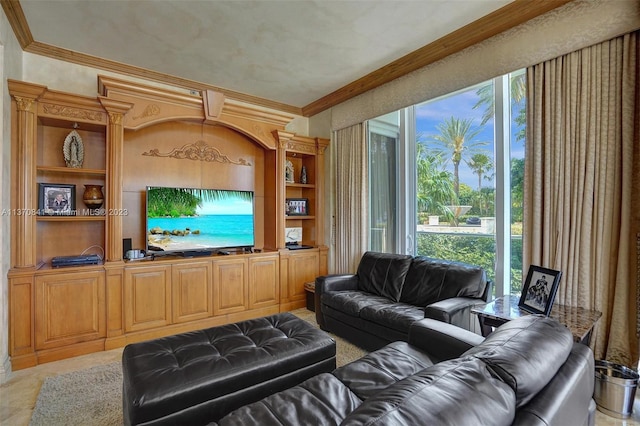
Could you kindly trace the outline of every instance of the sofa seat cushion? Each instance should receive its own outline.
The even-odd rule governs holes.
[[[397,341],[389,344],[384,347],[333,371],[333,375],[350,388],[360,399],[365,400],[392,384],[428,367],[434,365],[428,354],[404,342]]]
[[[408,271],[412,261],[412,256],[406,255],[384,253],[366,252],[361,259],[357,270],[358,282],[358,289],[367,292],[386,297],[396,302],[399,300],[403,285]]]
[[[482,296],[487,284],[486,274],[483,268],[476,266],[458,262],[436,259],[420,256],[414,258],[406,277],[399,301],[405,303],[423,307],[442,300],[455,297],[471,297],[478,298]]]
[[[424,318],[424,309],[416,306],[402,303],[394,303],[392,304],[377,304],[365,306],[360,310],[360,317],[373,322],[408,334],[410,326],[414,322]]]
[[[322,304],[354,317],[359,317],[362,309],[368,306],[377,305],[392,305],[396,303],[385,297],[362,291],[357,290],[355,291],[343,291],[327,292],[322,294]]]
[[[466,351],[464,355],[476,357],[491,366],[492,370],[516,391],[518,409],[526,404],[548,384],[568,358],[573,346],[573,339],[572,334],[567,327],[555,320],[541,315],[528,315],[510,321],[499,327],[492,333],[479,345]]]
[[[218,422],[218,426],[232,426],[258,425],[262,426],[281,425],[297,426],[302,425],[338,425],[350,413],[363,402],[353,392],[332,374],[324,373],[311,378],[292,388],[274,394],[254,403],[242,407],[230,413]]]
[[[386,388],[366,400],[342,422],[342,426],[359,425],[487,425],[498,426],[511,424],[515,416],[515,395],[512,389],[498,378],[493,376],[482,361],[470,357],[440,363],[419,372]]]

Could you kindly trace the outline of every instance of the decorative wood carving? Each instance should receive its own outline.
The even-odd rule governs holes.
[[[118,125],[122,125],[123,115],[125,115],[119,112],[109,112],[109,120],[111,124]]]
[[[194,143],[185,145],[180,148],[175,148],[171,151],[167,153],[160,153],[157,148],[151,149],[150,151],[142,153],[143,156],[167,157],[179,159],[186,159],[198,161],[227,163],[245,166],[250,166],[252,164],[241,158],[236,161],[231,160],[229,157],[221,153],[217,148],[209,146],[205,141],[199,140]]]
[[[16,99],[17,110],[20,111],[33,112],[32,109],[33,104],[35,99],[31,99],[18,96],[14,96],[15,101]]]
[[[137,120],[143,118],[159,115],[161,111],[161,108],[156,104],[150,104],[146,106],[146,107],[140,115],[134,116],[132,118],[133,120]]]
[[[312,154],[316,154],[317,150],[315,146],[311,146],[306,144],[291,142],[293,141],[289,141],[287,144],[286,149],[289,150],[306,153]]]
[[[103,116],[100,112],[91,111],[63,106],[51,104],[42,104],[43,111],[48,114],[61,116],[69,118],[89,120],[99,122],[103,120]]]

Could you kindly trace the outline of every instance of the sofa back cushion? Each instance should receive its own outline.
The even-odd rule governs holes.
[[[406,255],[371,252],[366,252],[363,256],[359,264],[357,273],[358,279],[358,289],[364,291],[388,298],[396,302],[399,300],[403,285],[412,260],[412,256]]]
[[[511,321],[499,327],[492,333],[479,345],[465,352],[462,356],[472,356],[483,361],[516,392],[518,409],[528,402],[550,382],[567,359],[573,346],[573,337],[568,328],[554,319],[539,315],[528,315]]]
[[[515,416],[515,395],[512,389],[489,371],[482,361],[470,358],[442,362],[429,367],[390,386],[365,400],[362,404],[346,417],[340,426],[355,425],[472,425],[511,425]]]
[[[454,297],[482,297],[487,283],[486,273],[482,267],[459,262],[449,261],[420,256],[414,258],[407,274],[400,298],[400,302],[406,303],[423,307],[442,300]]]

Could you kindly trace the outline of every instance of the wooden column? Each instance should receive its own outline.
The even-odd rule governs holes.
[[[126,213],[123,209],[122,195],[123,191],[123,153],[124,135],[123,118],[127,111],[132,108],[132,104],[103,97],[98,98],[109,115],[106,136],[106,198],[105,202],[106,216],[106,235],[105,262],[121,261],[123,257],[122,248],[122,218]]]
[[[15,170],[13,174],[16,187],[14,201],[11,212],[12,232],[12,240],[14,247],[12,268],[34,268],[36,264],[36,245],[34,244],[36,232],[36,218],[35,211],[37,207],[36,162],[36,152],[37,122],[36,117],[37,99],[47,91],[45,86],[26,85],[19,82],[9,81],[9,91],[15,101],[16,117],[13,126],[13,149],[12,160]]]
[[[315,138],[317,154],[316,157],[316,179],[315,183],[316,187],[316,216],[316,243],[321,249],[324,245],[324,225],[325,221],[324,212],[325,201],[324,192],[324,179],[322,178],[324,175],[324,154],[330,140],[319,138]]]
[[[277,130],[272,133],[278,141],[277,157],[276,164],[276,174],[277,178],[276,183],[276,198],[277,208],[276,223],[277,249],[285,248],[285,208],[286,192],[284,179],[286,160],[286,150],[289,142],[295,135],[294,133],[278,130]]]

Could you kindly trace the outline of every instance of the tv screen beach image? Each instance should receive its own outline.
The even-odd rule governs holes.
[[[174,251],[199,250],[227,247],[249,247],[254,245],[254,214],[253,192],[204,189],[150,187],[147,191],[147,249],[151,251]]]

